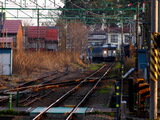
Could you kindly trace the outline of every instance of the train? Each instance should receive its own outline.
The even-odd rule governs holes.
[[[91,46],[88,47],[88,53],[89,55],[87,56],[90,56],[92,60],[96,60],[109,61],[115,61],[116,59],[116,52],[117,46],[113,44],[108,43],[108,44],[97,45]]]

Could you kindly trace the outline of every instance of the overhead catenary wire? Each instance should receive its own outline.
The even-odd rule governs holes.
[[[117,19],[133,19],[131,18],[121,18],[123,17],[116,18],[120,15],[123,15],[121,14],[117,14],[110,16],[105,14],[110,14],[111,11],[116,10],[114,11],[119,10],[114,8],[112,9],[114,10],[110,10],[106,8],[107,9],[101,8],[100,7],[96,2],[97,6],[97,9],[89,9],[83,8],[75,4],[71,1],[64,0],[63,2],[65,1],[66,3],[70,3],[79,9],[80,10],[88,13],[92,16],[88,16],[87,18],[84,18],[84,20],[91,20],[89,21],[94,22],[93,20],[92,18],[98,19],[100,19],[98,20],[102,19],[107,19],[109,24],[109,21],[113,22],[112,18]],[[69,18],[68,18],[62,14],[61,13],[61,16],[59,12],[55,12],[55,10],[63,12],[64,11],[69,11],[71,13],[77,13],[77,8],[76,10],[72,9],[69,9],[61,6],[55,2],[51,0],[48,1],[52,3],[56,6],[58,7],[60,7],[54,10],[52,10],[53,8],[50,10],[48,8],[44,8],[44,6],[39,5],[39,3],[35,1],[31,0],[28,1],[32,2],[35,5],[41,9],[39,10],[48,10],[48,12],[50,12],[51,17],[47,17],[47,15],[43,14],[43,11],[41,11],[40,15],[42,16],[41,20],[43,18],[45,19],[46,17],[47,21],[50,19],[54,20],[56,23],[56,18],[57,20],[60,16],[62,20],[63,19],[71,19]],[[30,18],[33,19],[36,17],[33,17],[29,14],[26,13],[21,10],[21,8],[22,8],[24,7],[19,4],[21,3],[17,3],[12,0],[10,1],[15,3],[13,4],[17,4],[20,8],[21,7],[20,9],[16,8],[18,9],[16,10],[20,10],[25,14]],[[98,10],[102,11],[100,10],[104,10],[108,13],[103,14],[103,15],[95,13],[93,10]],[[84,0],[81,0],[83,4],[84,3],[86,5],[91,3],[92,2],[88,0],[86,3]],[[21,17],[19,18],[24,18],[21,16],[15,16],[14,14],[10,14],[16,18]],[[101,21],[101,22],[99,21],[94,23],[102,23],[105,21],[102,20]],[[138,3],[136,2],[132,3],[134,4]],[[28,6],[26,9],[30,9]],[[116,3],[112,3],[113,5]],[[34,11],[32,7],[31,10],[33,10]],[[123,8],[124,9],[127,7]],[[124,2],[123,4],[125,4]],[[78,17],[77,19],[79,19]],[[55,17],[56,16],[58,17]]]
[[[70,1],[69,2],[76,7],[82,9],[80,10],[84,10],[84,11],[96,16],[93,17],[97,18],[96,17],[99,19],[104,19],[108,17],[109,16],[98,15],[100,14],[94,13],[93,11],[89,11],[93,9],[91,9],[89,10],[81,7],[77,5]],[[115,18],[119,16],[120,15],[114,15],[116,16],[112,16],[112,18]],[[123,9],[125,9],[124,7]],[[99,7],[99,9],[100,9],[100,8]],[[97,10],[98,10],[98,9],[97,8]],[[102,22],[103,22],[103,21],[102,20]]]

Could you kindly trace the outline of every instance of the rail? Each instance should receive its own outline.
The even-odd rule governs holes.
[[[85,100],[93,91],[96,87],[98,84],[102,79],[108,72],[111,68],[113,66],[109,67],[109,68],[99,79],[96,83],[91,89],[79,103],[75,106],[67,117],[66,120],[69,120],[78,108]]]
[[[103,66],[93,73],[80,82],[80,83],[70,90],[63,95],[50,105],[42,111],[36,116],[31,120],[37,120],[41,118],[43,114],[47,111],[52,107],[61,101],[76,90],[84,83],[95,74],[105,67],[107,65],[103,65]],[[78,107],[82,102],[83,104],[83,102],[95,88],[101,80],[108,72],[111,67],[107,70],[107,73],[106,71],[104,75],[103,73],[103,75],[98,81],[95,85],[85,96],[82,100],[77,106],[77,107],[73,109],[71,113],[69,114],[68,119],[71,117],[74,112]]]

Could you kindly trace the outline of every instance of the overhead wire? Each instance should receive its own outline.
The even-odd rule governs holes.
[[[20,11],[29,17],[32,18],[29,14],[25,13],[24,11],[20,9]],[[22,8],[24,8],[22,6],[14,1],[10,0],[12,2]]]
[[[94,15],[95,18],[100,19],[100,18],[103,19],[107,19],[108,17],[109,16],[104,16],[93,12],[92,10],[91,12],[92,8],[91,10],[83,8],[75,4],[71,1],[67,1],[65,0],[67,4],[69,2],[74,6],[84,11],[84,12],[91,13],[89,14]],[[70,13],[78,13],[72,10],[67,10],[69,9],[64,7],[63,8],[64,9],[60,9],[58,10],[65,11],[70,11]],[[39,7],[43,9],[44,7],[41,6],[35,2],[31,0],[28,1],[30,1]],[[48,0],[52,3],[53,3],[60,8],[61,8],[63,7],[62,6],[59,5],[55,2],[50,1],[52,0]],[[50,12],[58,16],[59,16],[59,13],[52,11],[54,10],[49,10]],[[88,2],[90,1],[86,2],[84,0],[80,0],[82,1],[82,3],[87,4],[90,3]],[[22,11],[22,12],[28,16],[28,17],[33,18],[31,16],[26,13]],[[111,17],[115,18],[119,16],[120,15],[114,15]],[[11,2],[13,2],[21,7],[22,7],[22,6],[18,4],[11,0]],[[45,15],[43,15],[41,11],[41,15],[45,17],[47,16]],[[139,0],[134,3],[132,4],[135,4],[141,0]],[[111,12],[109,10],[108,9],[107,13]],[[100,7],[97,5],[98,9],[100,9],[102,8],[98,8]],[[123,0],[123,4],[127,4],[124,2]],[[55,20],[54,19],[56,18],[53,18],[54,22]],[[62,18],[64,18],[63,15]],[[16,17],[15,15],[14,17]]]
[[[76,7],[81,9],[87,12],[93,14],[91,15],[96,15],[96,16],[99,20],[101,17],[103,19],[109,17],[107,16],[103,16],[93,12],[85,9],[77,5],[70,1],[69,2]],[[111,16],[114,17],[118,17],[116,16]],[[95,17],[95,16],[94,16],[94,17]]]
[[[86,9],[79,6],[75,4],[71,1],[67,1],[69,2],[76,7],[80,9],[93,15],[95,15],[94,18],[96,16],[98,19],[103,18],[101,19],[106,18],[109,16],[103,16],[93,12],[94,11],[86,10]],[[114,15],[111,17],[118,17],[120,15]],[[87,4],[89,2],[84,2],[84,0],[80,0],[84,3]],[[139,0],[134,3],[133,4],[133,5],[140,1],[141,0]],[[127,4],[124,2],[123,0],[123,4]],[[124,10],[127,6],[124,8],[123,8]],[[108,13],[110,12],[109,10]],[[115,4],[115,3],[114,2],[114,4]],[[73,12],[73,11],[72,10],[72,12]]]

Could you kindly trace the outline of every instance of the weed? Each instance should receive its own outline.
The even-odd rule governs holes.
[[[13,57],[13,74],[19,76],[29,77],[30,75],[31,74],[36,71],[53,71],[58,69],[62,69],[64,67],[68,67],[72,64],[70,63],[77,63],[82,64],[79,59],[79,55],[78,53],[68,52],[47,52],[41,51],[43,52],[37,51],[28,51],[26,52],[20,53],[14,52]]]
[[[0,111],[0,115],[18,115],[18,112],[12,109],[7,109],[9,110],[4,110]]]
[[[96,111],[88,114],[99,114],[104,115],[115,116],[117,114],[113,112],[104,112]]]
[[[101,88],[98,92],[103,93],[109,93],[113,87],[113,85],[109,84],[110,85],[106,85]]]
[[[89,67],[90,70],[96,70],[101,67],[103,63],[98,63],[100,64],[91,64]]]

